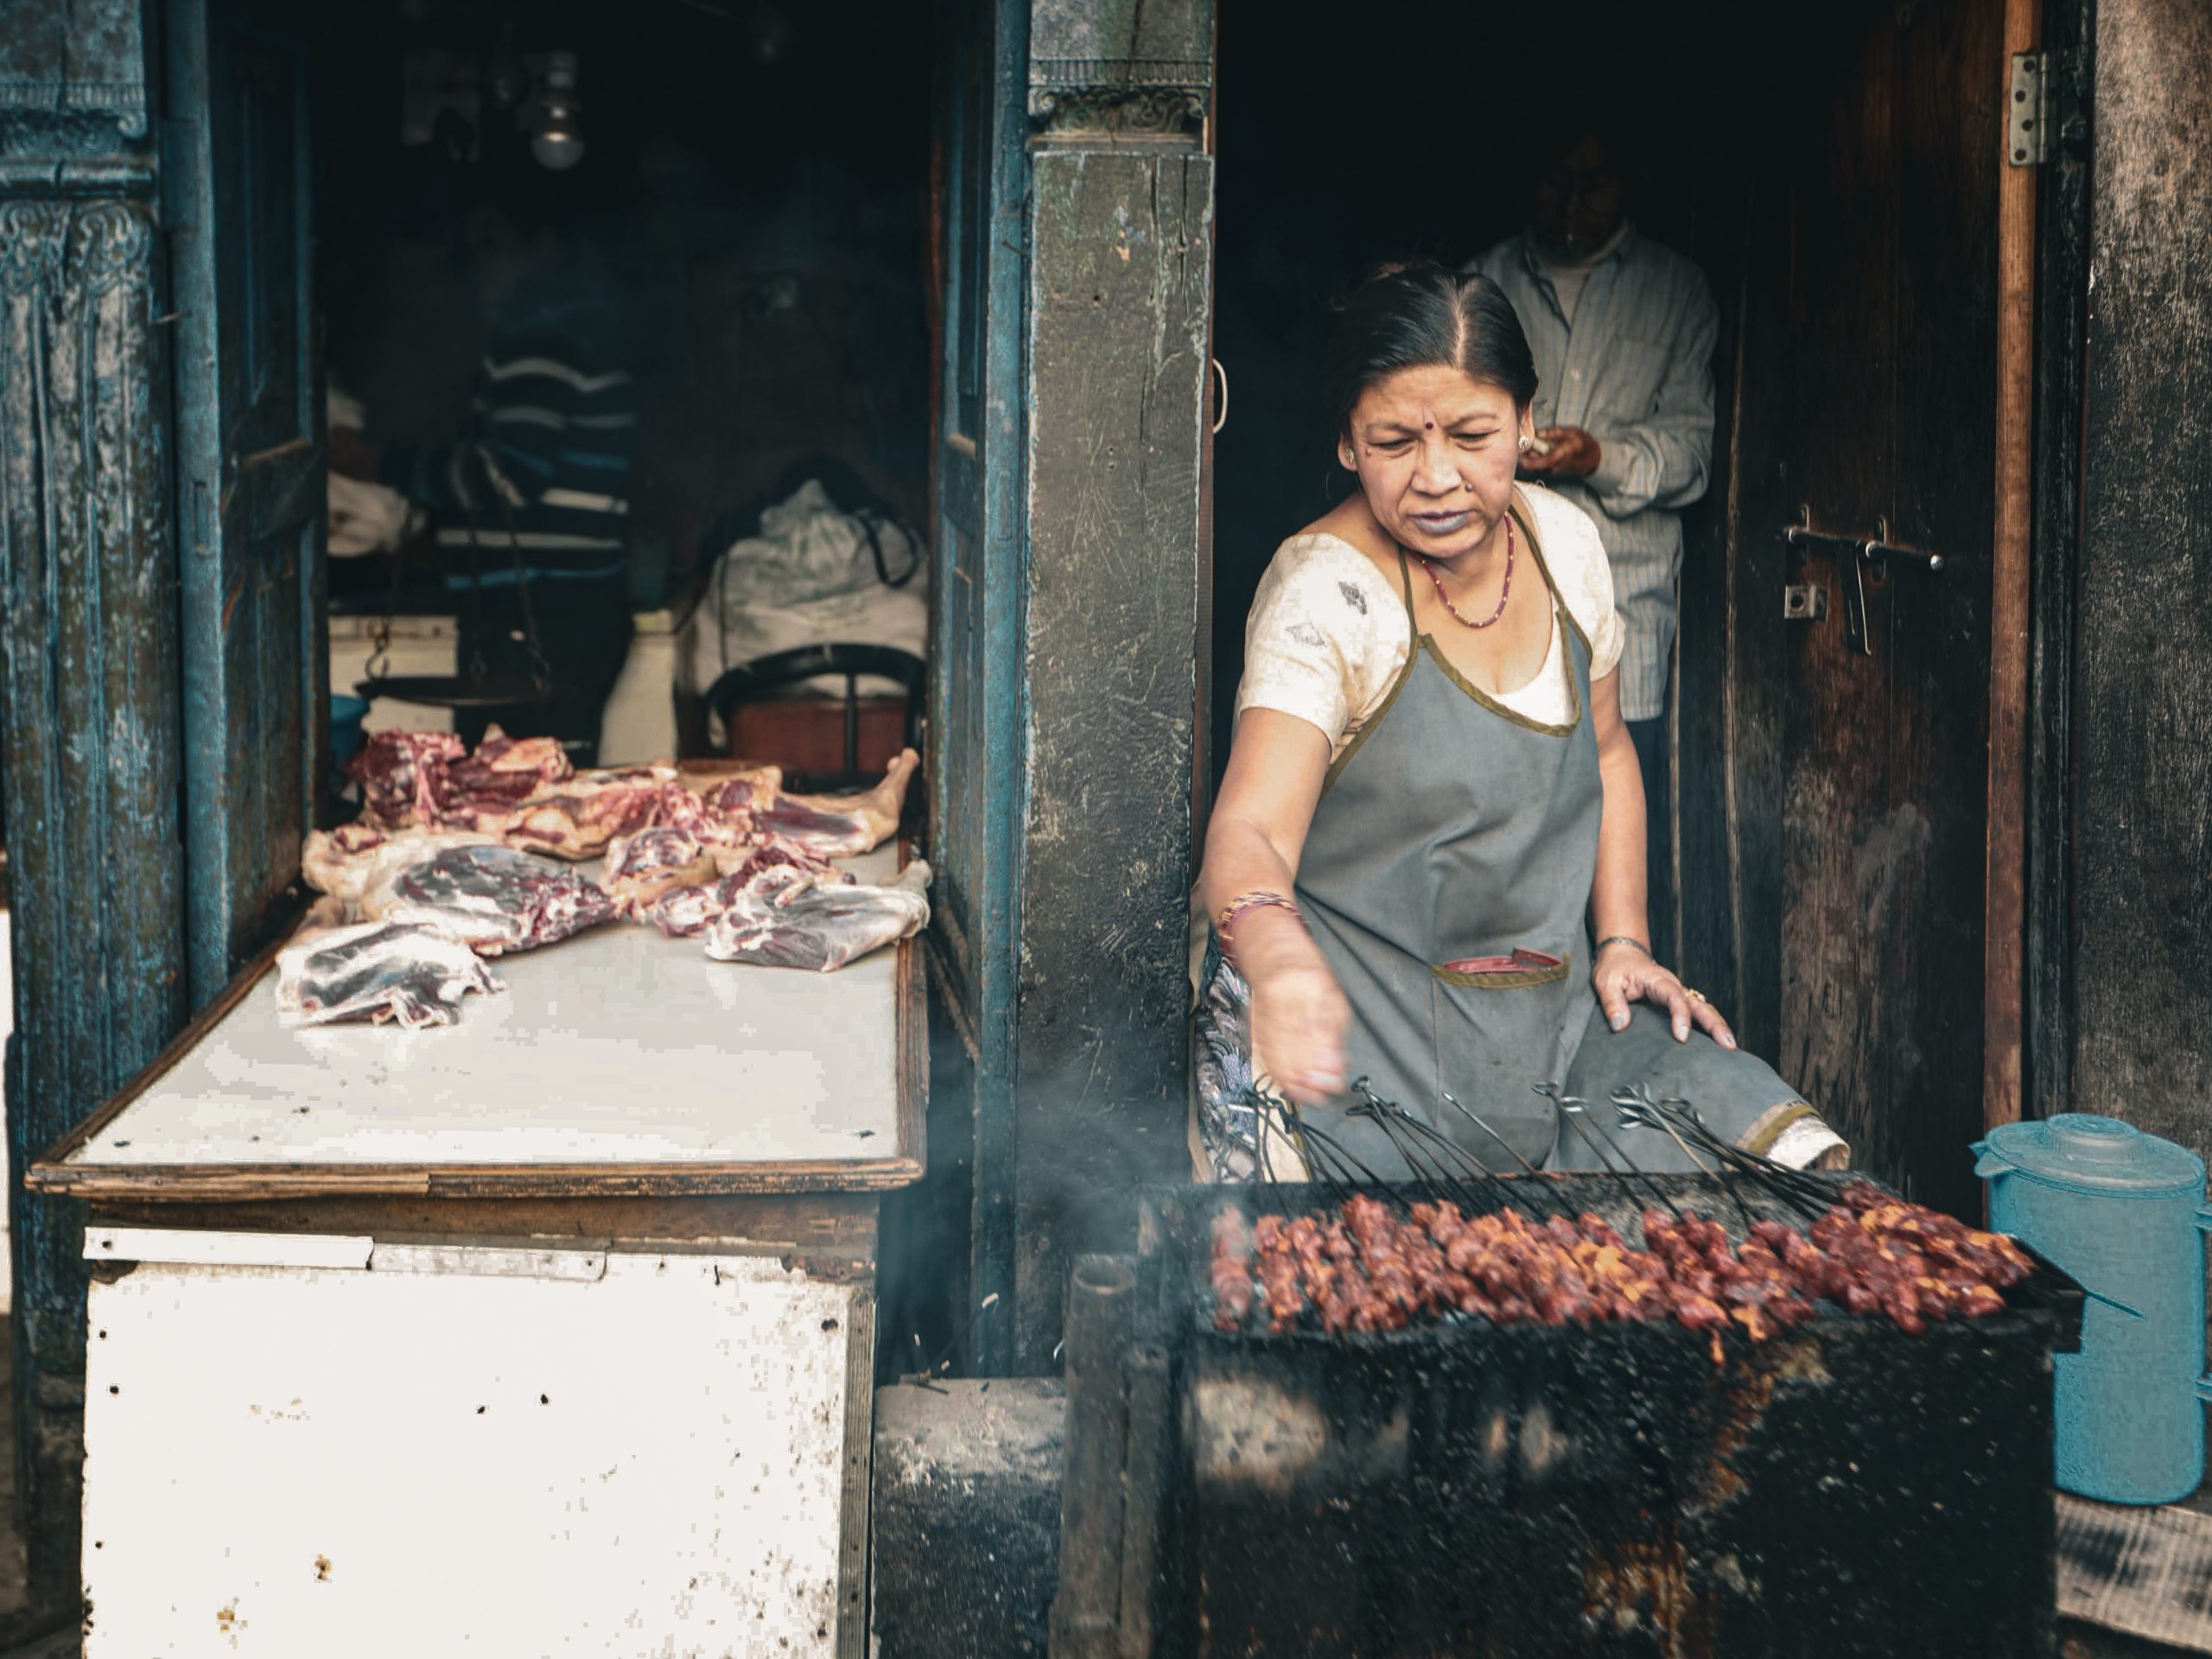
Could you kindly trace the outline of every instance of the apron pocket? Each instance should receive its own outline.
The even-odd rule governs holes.
[[[1443,983],[1475,988],[1497,989],[1524,988],[1556,983],[1567,977],[1571,965],[1570,957],[1517,947],[1508,955],[1465,958],[1431,967],[1433,976]]]

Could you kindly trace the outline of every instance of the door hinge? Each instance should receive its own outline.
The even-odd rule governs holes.
[[[2049,160],[2050,54],[2039,51],[2012,55],[2005,141],[2006,164],[2016,167],[2037,166]]]

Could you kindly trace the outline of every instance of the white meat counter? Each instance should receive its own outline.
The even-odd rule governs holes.
[[[880,1195],[922,1174],[925,1075],[920,941],[912,939],[825,975],[722,963],[645,927],[604,928],[494,964],[505,988],[444,1027],[284,1027],[264,959],[129,1089],[29,1172],[31,1188],[88,1199],[89,1313],[84,1554],[87,1656],[540,1653],[857,1655],[862,1651],[876,1217]],[[864,881],[896,869],[888,847],[851,863]]]

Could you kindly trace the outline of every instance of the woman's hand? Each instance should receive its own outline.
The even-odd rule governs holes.
[[[1298,1105],[1322,1105],[1344,1091],[1344,1038],[1350,1021],[1349,1005],[1324,958],[1300,925],[1285,912],[1249,912],[1237,925],[1237,965],[1249,988],[1252,1049],[1278,1086]]]
[[[1738,1046],[1727,1023],[1709,1001],[1691,995],[1677,976],[1630,943],[1610,943],[1599,953],[1592,971],[1592,984],[1611,1030],[1623,1030],[1630,1021],[1629,1004],[1642,1000],[1667,1011],[1675,1040],[1685,1043],[1693,1024],[1725,1049]]]

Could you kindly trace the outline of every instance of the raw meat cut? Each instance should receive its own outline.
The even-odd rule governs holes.
[[[512,810],[501,835],[508,845],[577,861],[601,855],[612,841],[694,810],[690,792],[678,782],[673,767],[648,766],[582,772],[537,792]]]
[[[779,885],[763,885],[741,891],[730,906],[707,930],[706,953],[714,959],[828,972],[886,944],[910,937],[927,923],[929,910],[925,892],[931,873],[927,863],[917,860],[902,872],[895,883],[887,887],[846,885],[820,876],[798,876]]]
[[[431,783],[449,761],[466,756],[466,746],[453,734],[388,730],[370,734],[362,749],[343,765],[343,772],[362,787],[364,820],[387,829],[435,822],[436,810]]]
[[[781,887],[798,877],[810,877],[850,885],[855,879],[799,849],[774,842],[748,845],[732,853],[716,848],[713,855],[726,871],[721,879],[671,889],[632,912],[637,920],[652,922],[668,937],[690,937],[702,932],[747,893]]]
[[[670,823],[648,827],[627,837],[618,837],[610,843],[601,883],[624,916],[634,916],[671,891],[708,882],[716,872],[714,855],[688,830]]]
[[[310,833],[305,841],[301,864],[302,875],[311,888],[356,906],[371,883],[398,865],[453,847],[486,844],[497,839],[480,832],[410,829],[383,830],[362,821]]]
[[[804,874],[827,875],[837,873],[832,859],[787,837],[768,834],[728,845],[710,843],[709,850],[720,874],[753,876],[769,868],[790,868]]]
[[[370,883],[360,904],[370,919],[426,927],[465,944],[480,954],[494,955],[539,947],[613,918],[617,908],[607,893],[575,871],[505,845],[478,844],[446,848],[425,858],[400,861]]]
[[[903,812],[906,792],[918,765],[918,756],[910,748],[897,757],[880,782],[864,793],[844,797],[814,797],[787,794],[765,774],[741,776],[709,790],[702,796],[710,811],[729,822],[744,814],[755,835],[774,835],[824,857],[853,856],[871,850],[895,832]]]
[[[361,752],[346,763],[345,771],[363,787],[363,819],[375,827],[471,829],[498,834],[510,814],[524,801],[572,776],[573,769],[558,741],[550,738],[512,739],[493,726],[473,754],[453,734],[384,731],[372,734]]]
[[[742,886],[725,877],[720,880],[672,889],[633,912],[636,919],[655,925],[669,938],[690,938],[702,932],[728,909]]]
[[[436,823],[444,828],[481,828],[497,833],[513,810],[574,776],[574,769],[558,740],[549,737],[512,740],[494,726],[471,755],[447,760],[433,770],[429,788],[436,810]]]
[[[502,988],[490,971],[467,945],[428,928],[371,922],[302,935],[277,955],[276,993],[281,1023],[290,1027],[364,1019],[378,1024],[394,1020],[407,1029],[454,1023],[459,1004],[469,991],[489,994]]]

